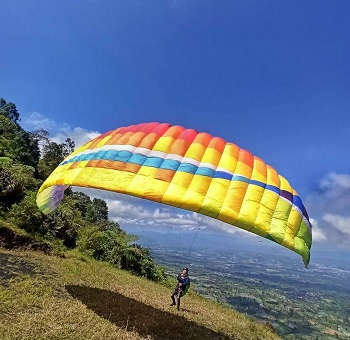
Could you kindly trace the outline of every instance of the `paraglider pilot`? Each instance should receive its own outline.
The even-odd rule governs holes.
[[[180,308],[180,300],[182,296],[186,293],[188,289],[190,284],[190,280],[188,274],[188,268],[186,267],[184,268],[183,268],[181,273],[178,274],[177,279],[177,284],[174,290],[171,295],[171,297],[172,301],[171,306],[173,306],[177,305],[177,310],[181,309]],[[175,295],[177,298],[177,304],[175,301]]]

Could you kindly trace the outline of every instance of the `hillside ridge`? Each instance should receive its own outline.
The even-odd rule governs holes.
[[[0,314],[3,321],[0,326],[0,339],[170,339],[181,337],[191,339],[278,339],[271,326],[260,323],[218,303],[207,300],[191,292],[184,299],[180,313],[169,306],[170,300],[169,296],[171,288],[133,275],[128,272],[115,268],[109,264],[93,260],[74,251],[67,252],[63,258],[47,255],[41,252],[31,251],[7,250],[0,248]]]

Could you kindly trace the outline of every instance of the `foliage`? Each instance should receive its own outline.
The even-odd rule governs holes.
[[[3,115],[11,120],[15,123],[20,120],[19,116],[20,116],[15,104],[11,102],[6,103],[5,99],[1,98],[0,99],[0,114]]]
[[[15,150],[13,150],[12,144],[12,140],[18,130],[18,126],[4,115],[0,115],[0,156],[3,157],[7,157],[11,159],[15,158],[14,154]]]
[[[79,250],[98,260],[106,261],[116,266],[121,269],[129,270],[135,274],[157,282],[165,279],[165,273],[164,269],[156,265],[150,255],[148,249],[134,243],[138,238],[134,235],[128,235],[124,233],[120,233],[119,229],[115,229],[101,230],[97,225],[79,229],[78,234],[78,240],[77,245]]]
[[[36,192],[31,192],[21,201],[13,205],[7,214],[7,218],[21,228],[32,234],[46,235],[48,239],[55,239],[62,240],[64,246],[71,248],[74,248],[76,244],[77,234],[78,229],[85,226],[85,221],[81,219],[80,213],[75,210],[70,198],[65,198],[62,203],[52,214],[44,215],[38,208],[36,204]]]
[[[79,210],[81,214],[82,218],[85,218],[87,213],[88,208],[91,203],[91,200],[89,196],[81,192],[73,192],[72,195],[72,197],[74,201],[74,205],[75,209]]]
[[[49,143],[50,139],[49,136],[49,132],[41,128],[41,129],[30,132],[29,132],[33,139],[37,140],[39,144],[40,142],[42,145],[46,143]]]
[[[42,153],[42,157],[39,162],[38,168],[39,178],[46,179],[50,174],[70,153],[74,151],[75,145],[74,141],[69,138],[66,139],[65,142],[59,144],[50,140],[45,135],[44,130],[40,130],[41,132],[41,137],[38,137],[39,133],[33,133],[37,141],[40,140],[44,141]]]
[[[0,109],[0,157],[8,157],[15,162],[36,167],[39,161],[40,153],[38,142],[31,134],[25,131],[17,124],[5,115],[1,113]]]
[[[43,227],[43,222],[45,218],[38,208],[36,204],[35,198],[36,198],[35,192],[31,192],[31,193],[25,196],[20,202],[13,204],[10,210],[6,215],[9,221],[17,225],[21,228],[30,233],[40,233],[44,234],[46,231]]]
[[[91,204],[87,206],[86,218],[89,222],[96,223],[103,221],[106,221],[108,218],[108,209],[107,204],[104,200],[96,198],[94,198]]]
[[[37,166],[40,156],[40,152],[38,144],[36,140],[32,138],[30,134],[22,129],[19,129],[18,133],[14,137],[12,142],[12,146],[15,151],[15,160],[18,162],[35,167]]]
[[[13,203],[18,202],[25,196],[28,190],[35,190],[38,185],[38,180],[36,180],[34,176],[35,170],[34,168],[26,165],[16,164],[12,164],[11,160],[7,158],[3,158],[0,162],[0,210],[5,210],[10,207]]]
[[[99,226],[99,229],[104,231],[111,230],[119,230],[117,231],[121,234],[125,234],[126,235],[125,231],[121,229],[120,225],[117,222],[108,220],[103,220],[96,224],[97,225]]]

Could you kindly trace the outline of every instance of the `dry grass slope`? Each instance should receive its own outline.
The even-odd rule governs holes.
[[[72,253],[63,258],[49,256],[36,252],[23,252],[0,250],[0,320],[0,339],[8,340],[19,339],[163,339],[172,339],[182,337],[189,339],[278,339],[277,335],[267,326],[259,323],[233,310],[207,300],[194,294],[188,294],[183,300],[183,309],[179,312],[169,306],[169,288],[132,275],[124,271],[118,270],[107,264],[91,260]]]

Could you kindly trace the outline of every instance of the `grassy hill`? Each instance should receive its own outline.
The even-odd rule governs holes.
[[[115,268],[108,264],[89,259],[76,252],[67,253],[64,258],[45,255],[41,252],[27,251],[11,251],[0,248],[0,333],[0,339],[152,339],[177,339],[181,337],[188,339],[278,339],[278,337],[268,325],[264,325],[233,310],[207,300],[190,292],[182,301],[182,309],[178,311],[169,305],[171,288],[134,276],[127,272]]]

